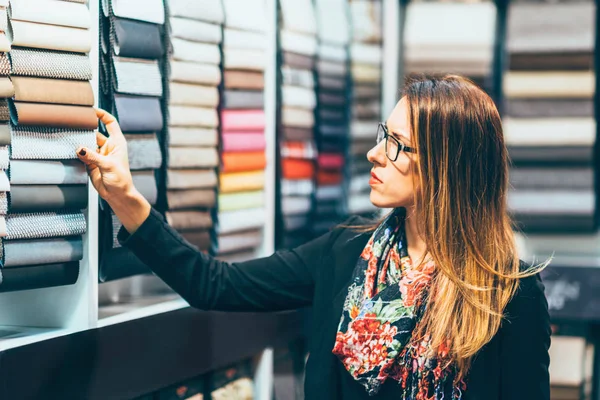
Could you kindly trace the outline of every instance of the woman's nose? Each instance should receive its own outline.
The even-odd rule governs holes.
[[[385,154],[384,145],[385,141],[382,141],[369,150],[367,154],[367,158],[371,163],[379,165],[384,165],[385,163],[386,158]]]

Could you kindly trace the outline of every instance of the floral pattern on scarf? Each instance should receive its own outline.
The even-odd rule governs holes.
[[[466,387],[463,381],[456,382],[456,369],[446,361],[450,348],[446,343],[438,349],[436,358],[429,357],[429,338],[413,338],[412,333],[418,325],[426,308],[431,281],[435,271],[434,261],[429,261],[414,269],[407,251],[404,224],[404,210],[396,210],[376,229],[360,256],[353,274],[353,278],[346,297],[333,351],[353,378],[363,386],[369,395],[376,395],[388,378],[396,380],[401,386],[404,400],[460,400]]]

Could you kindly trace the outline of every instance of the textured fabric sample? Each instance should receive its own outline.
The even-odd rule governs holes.
[[[11,128],[11,159],[44,159],[51,160],[72,159],[76,159],[76,150],[80,147],[86,147],[93,150],[96,146],[96,137],[94,131],[54,129],[56,128],[24,127],[16,126]]]
[[[115,71],[115,91],[118,93],[151,96],[161,97],[163,93],[161,72],[159,68],[158,61],[154,60],[126,59],[117,57],[113,57],[113,64]]]
[[[177,210],[195,208],[209,208],[214,207],[216,200],[216,194],[214,189],[193,189],[191,190],[171,190],[167,191],[167,196],[169,208],[171,210]]]
[[[229,90],[225,90],[223,97],[223,107],[230,109],[260,109],[264,108],[264,91],[249,91]]]
[[[131,170],[154,169],[158,169],[162,164],[162,155],[156,134],[126,134],[125,137],[127,141],[129,165]]]
[[[3,253],[4,257],[3,266],[6,268],[33,265],[59,263],[65,262],[78,261],[83,258],[83,242],[80,236],[75,237],[44,239],[5,241]]]
[[[236,70],[238,69],[243,70],[264,71],[267,64],[267,53],[261,50],[243,49],[234,49],[224,48],[224,68],[231,70]]]
[[[88,179],[85,167],[85,165],[78,160],[59,161],[33,160],[12,160],[10,164],[10,180],[12,184],[21,185],[50,184],[48,185],[74,184],[86,184]]]
[[[12,75],[21,76],[32,76],[58,79],[81,80],[92,80],[92,72],[91,63],[89,57],[81,54],[69,53],[45,50],[25,49],[13,49],[10,53],[10,57],[12,64]]]
[[[19,268],[8,268],[0,272],[1,277],[0,292],[20,291],[61,286],[70,285],[77,283],[79,272],[79,262],[69,262],[71,263],[50,264],[35,266],[30,266]]]
[[[11,44],[7,36],[3,31],[1,34],[0,32],[0,52],[9,52],[11,49]]]
[[[170,147],[168,151],[169,152],[168,165],[171,168],[179,169],[194,168],[204,168],[217,167],[219,163],[219,156],[216,148],[212,147],[184,148],[174,147]]]
[[[280,41],[282,50],[306,56],[314,56],[317,54],[318,44],[316,37],[285,30],[280,31]]]
[[[112,18],[113,31],[110,32],[113,36],[113,50],[117,56],[125,57],[149,59],[157,59],[163,56],[164,52],[160,30],[160,26],[155,24],[119,18]]]
[[[5,216],[8,212],[8,193],[6,192],[0,192],[0,215],[1,215]],[[6,233],[5,230],[5,220],[4,223],[4,233]]]
[[[297,179],[301,180],[306,179],[311,179],[314,174],[315,167],[313,162],[308,160],[292,159],[283,159],[281,164],[282,168],[283,177],[286,179]]]
[[[170,60],[170,79],[172,82],[195,83],[216,86],[221,82],[221,71],[217,65],[207,64],[199,64],[195,62],[180,61]]]
[[[220,175],[220,180],[219,185],[220,193],[227,193],[258,190],[263,190],[265,183],[265,175],[264,171],[255,171],[251,172],[224,173]]]
[[[105,15],[109,16],[109,13],[118,17],[143,21],[158,24],[164,24],[165,20],[165,13],[163,0],[145,0],[144,5],[140,7],[140,3],[136,0],[102,0],[102,4]]]
[[[263,133],[254,133],[250,132],[244,133],[224,132],[223,137],[223,151],[228,152],[254,151],[266,149],[266,141]]]
[[[589,98],[593,97],[595,90],[595,76],[593,71],[585,72],[570,72],[566,71],[546,72],[525,72],[521,71],[517,72],[511,71],[506,74],[504,80],[504,90],[506,98]]]
[[[265,126],[265,115],[263,110],[224,110],[222,113],[222,127],[224,131],[254,130],[264,130]]]
[[[9,109],[9,104],[7,100],[5,99],[1,99],[0,97],[0,121],[4,122],[8,122],[11,118],[11,113]],[[0,125],[4,125],[3,123]]]
[[[509,99],[506,103],[506,115],[519,118],[534,118],[551,117],[555,116],[560,117],[593,117],[594,113],[593,100],[589,99]]]
[[[86,233],[86,221],[84,213],[26,213],[24,214],[11,214],[7,215],[6,220],[7,235],[5,240],[22,239],[30,239],[73,236],[80,235]]]
[[[218,45],[214,44],[201,43],[175,38],[172,39],[173,53],[173,59],[177,61],[188,61],[200,63],[214,64],[217,65],[221,62],[221,53]]]
[[[10,162],[9,157],[9,147],[7,146],[0,146],[0,169],[4,170],[8,170]]]
[[[225,234],[261,228],[263,227],[266,216],[265,210],[262,208],[257,208],[253,209],[248,209],[223,212],[219,213],[219,234]]]
[[[316,12],[315,8],[310,0],[278,0],[281,8],[282,22],[283,28],[298,32],[302,32],[307,34],[316,35],[317,33],[317,27]]]
[[[505,141],[508,145],[531,146],[561,146],[594,145],[596,134],[596,124],[594,118],[558,118],[536,119],[519,119],[505,118],[503,121]]]
[[[20,77],[15,76],[11,79],[14,86],[14,99],[17,101],[43,103],[61,104],[70,105],[79,105],[94,106],[94,96],[91,84],[87,81],[81,81],[50,79],[46,78]]]
[[[171,36],[177,38],[198,42],[220,44],[223,39],[220,25],[218,25],[206,22],[192,20],[187,18],[172,17],[170,18],[171,32]]]
[[[284,107],[282,111],[282,120],[284,125],[294,127],[308,128],[312,128],[315,123],[314,119],[314,115],[312,111],[303,109],[296,108]]]
[[[310,212],[311,208],[311,201],[310,197],[288,196],[284,196],[282,199],[282,211],[285,216],[289,215],[306,214]]]
[[[54,1],[46,0],[36,0],[35,2],[25,1],[12,1],[10,7],[10,13],[11,21],[24,21],[45,24],[87,29],[90,28],[90,12],[86,5],[62,1],[58,3]]]
[[[213,222],[209,212],[197,211],[170,211],[166,213],[167,222],[175,229],[183,231],[190,230],[206,229],[212,227]]]
[[[510,175],[510,183],[514,189],[528,189],[532,190],[539,189],[546,189],[557,190],[572,189],[577,190],[584,189],[593,190],[594,184],[594,169],[589,167],[557,168],[523,167],[519,168],[511,168]]]
[[[133,171],[132,176],[134,185],[143,196],[147,199],[150,204],[155,205],[157,201],[158,197],[158,192],[156,179],[153,169],[148,171]]]
[[[79,210],[87,208],[88,198],[88,189],[86,185],[14,185],[11,187],[10,200],[10,213],[29,213],[49,211],[74,210]]]
[[[265,198],[264,191],[248,191],[244,192],[241,192],[225,194],[219,194],[219,211],[230,211],[242,209],[263,207]]]
[[[217,176],[215,171],[213,169],[209,170],[168,170],[167,175],[167,189],[184,189],[207,188],[215,187],[217,184]]]
[[[228,27],[251,31],[264,32],[267,25],[265,3],[261,0],[222,0],[223,6],[225,13],[225,22]]]
[[[187,106],[177,106],[171,105],[169,108],[170,121],[169,122],[171,126],[180,126],[197,127],[199,126],[211,128],[217,127],[219,123],[217,112],[214,108],[191,107]]]
[[[255,152],[227,153],[223,153],[222,158],[222,163],[223,165],[221,170],[224,172],[236,172],[260,170],[266,168],[266,156],[264,151],[253,151]]]
[[[34,103],[15,102],[11,104],[11,120],[15,125],[24,126],[44,126],[50,128],[62,128],[91,130],[98,128],[98,121],[93,107]]]
[[[12,45],[17,46],[82,53],[88,53],[91,49],[91,35],[89,30],[85,29],[26,22],[11,20],[12,32]]]
[[[263,90],[265,85],[264,82],[264,75],[262,72],[250,71],[238,71],[230,70],[224,72],[224,80],[225,88],[230,89],[234,89]]]
[[[511,4],[508,15],[507,38],[507,48],[509,52],[573,52],[584,51],[593,52],[594,46],[594,33],[595,7],[594,2],[570,2],[551,4],[517,3]]]
[[[203,147],[218,146],[218,133],[216,129],[212,128],[201,128],[173,127],[169,127],[169,144],[172,146],[192,146]]]
[[[285,196],[307,196],[311,194],[314,190],[314,184],[312,180],[313,179],[297,180],[282,179],[281,188],[281,194]]]
[[[174,105],[201,106],[208,107],[216,107],[219,102],[219,92],[217,87],[213,87],[180,83],[171,82],[169,85],[169,104]]]
[[[119,123],[123,132],[154,132],[161,131],[163,127],[163,116],[161,108],[160,100],[156,98],[133,96],[115,95],[114,101],[115,103],[115,115],[119,118]]]
[[[281,67],[282,80],[284,85],[299,86],[309,88],[313,88],[315,85],[314,76],[311,70],[303,69],[297,69],[292,67],[286,66]]]
[[[11,74],[12,69],[10,60],[9,55],[9,53],[0,53],[0,75],[3,76],[7,76]]]
[[[267,36],[262,33],[251,32],[251,31],[226,28],[225,27],[223,41],[223,47],[231,49],[243,49],[266,50],[268,46]]]
[[[221,24],[225,21],[224,16],[224,11],[219,2],[216,5],[214,0],[169,0],[170,12],[172,16],[176,16],[211,22],[217,24]]]
[[[545,215],[558,214],[574,214],[593,215],[595,207],[595,194],[593,190],[579,191],[551,190],[553,191],[518,190],[509,192],[508,197],[508,207],[512,212],[532,214],[541,214]]]
[[[245,250],[255,248],[261,245],[263,240],[262,230],[253,230],[251,231],[243,232],[232,234],[219,236],[219,254],[223,254]],[[236,395],[239,392],[235,391]]]
[[[13,97],[14,93],[14,87],[12,83],[10,78],[6,77],[1,77],[0,80],[0,97],[7,97],[5,98]]]
[[[294,107],[310,109],[314,109],[316,106],[316,98],[314,90],[300,87],[296,86],[286,86],[284,85],[281,90],[282,90],[282,97],[283,105],[289,107]]]

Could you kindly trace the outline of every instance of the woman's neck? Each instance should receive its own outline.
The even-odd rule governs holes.
[[[406,214],[405,233],[408,246],[407,250],[413,264],[417,265],[423,261],[427,253],[427,248],[425,240],[420,236],[417,222],[416,213],[412,210],[407,209]]]

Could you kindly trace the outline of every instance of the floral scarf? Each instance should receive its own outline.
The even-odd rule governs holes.
[[[438,349],[436,358],[428,358],[429,338],[413,338],[412,334],[423,316],[427,303],[431,280],[435,272],[435,266],[432,260],[426,262],[418,269],[413,267],[407,251],[404,224],[404,209],[398,209],[393,212],[374,232],[359,258],[353,274],[353,279],[346,298],[333,352],[357,382],[364,386],[370,396],[376,395],[386,380],[391,377],[401,385],[402,399],[411,400],[460,400],[466,387],[463,381],[455,382],[456,371],[454,366],[447,362],[448,348],[445,344]]]

